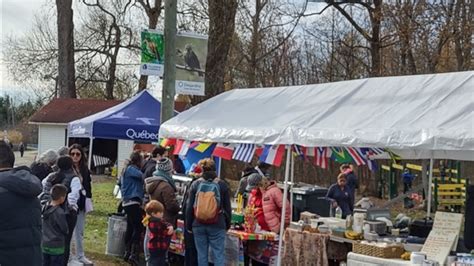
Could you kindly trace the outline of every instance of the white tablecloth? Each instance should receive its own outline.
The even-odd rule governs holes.
[[[386,266],[392,266],[413,265],[408,261],[407,261],[399,259],[386,259],[368,256],[350,252],[347,257],[347,266],[377,266],[381,265]]]

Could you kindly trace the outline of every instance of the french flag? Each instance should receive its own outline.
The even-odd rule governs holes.
[[[328,166],[328,161],[330,156],[328,156],[328,148],[326,147],[318,147],[314,149],[315,151],[315,161],[316,165],[324,169],[326,169]]]
[[[175,146],[173,154],[176,155],[185,156],[187,153],[192,142],[178,139],[176,142],[176,146]]]
[[[214,156],[219,157],[226,160],[231,160],[234,152],[234,148],[235,146],[234,144],[222,143],[218,143],[215,148],[212,154]]]
[[[346,147],[346,149],[350,155],[356,163],[358,166],[363,165],[367,164],[366,163],[364,159],[365,156],[359,149],[351,147]]]
[[[269,164],[277,166],[280,166],[282,161],[283,156],[285,151],[285,146],[283,145],[265,145],[265,146],[261,155],[259,158],[260,161]]]

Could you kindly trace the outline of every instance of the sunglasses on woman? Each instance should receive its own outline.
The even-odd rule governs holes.
[[[74,152],[70,153],[71,158],[72,157],[77,157],[75,156],[80,157],[81,155],[81,153],[79,152]]]

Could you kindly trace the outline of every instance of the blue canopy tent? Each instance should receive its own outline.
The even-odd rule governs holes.
[[[119,139],[135,141],[158,142],[158,132],[160,125],[161,103],[147,91],[144,90],[126,101],[103,111],[87,117],[73,121],[68,124],[68,138],[90,138],[89,159],[88,165],[91,166],[92,152],[92,144],[94,138],[112,139]]]
[[[151,95],[148,91],[145,90],[126,101],[96,114],[77,120],[73,121],[68,124],[68,137],[89,138],[122,139],[128,140],[154,142],[158,142],[158,132],[160,125],[160,117],[161,103]]]
[[[88,167],[90,168],[92,160],[92,144],[94,138],[111,139],[119,139],[135,141],[152,142],[159,142],[158,132],[160,127],[161,113],[161,103],[153,96],[148,91],[144,90],[126,101],[103,111],[84,118],[73,121],[68,124],[68,138],[89,138],[90,142]],[[190,149],[190,154],[182,159],[187,172],[192,164],[203,158],[212,156],[207,152],[201,153]]]

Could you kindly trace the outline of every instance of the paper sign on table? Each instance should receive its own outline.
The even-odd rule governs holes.
[[[428,259],[438,261],[440,265],[444,265],[445,260],[449,254],[451,249],[456,247],[459,234],[462,222],[463,216],[462,214],[453,213],[437,212],[435,216],[433,227],[421,251],[422,252],[427,254]]]

